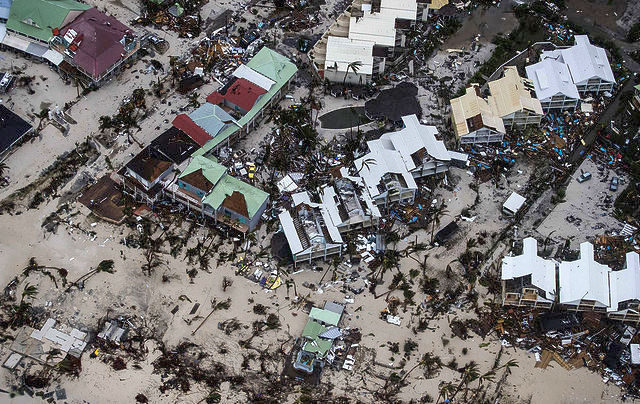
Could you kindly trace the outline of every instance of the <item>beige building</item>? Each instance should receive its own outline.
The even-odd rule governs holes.
[[[490,104],[481,96],[480,89],[478,84],[472,84],[463,96],[455,98],[450,101],[452,110],[452,124],[460,144],[490,143],[502,141],[505,133],[505,127],[503,121],[495,108],[491,108]]]
[[[532,94],[534,90],[532,82],[525,78],[520,77],[516,67],[509,66],[505,68],[503,77],[497,80],[488,83],[490,94],[488,98],[488,102],[490,106],[502,120],[505,128],[521,127],[525,127],[529,125],[539,125],[543,114],[542,106],[539,100],[535,98]]]

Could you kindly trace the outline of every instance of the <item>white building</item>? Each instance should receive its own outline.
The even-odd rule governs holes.
[[[541,60],[548,59],[555,60],[566,65],[570,73],[573,83],[576,86],[579,93],[598,93],[606,91],[612,91],[616,82],[608,59],[605,50],[590,43],[588,36],[584,35],[576,35],[574,46],[562,49],[558,49],[551,51],[544,51],[541,55]]]
[[[351,84],[368,84],[371,80],[374,62],[373,53],[374,42],[365,41],[357,41],[347,38],[332,36],[328,37],[324,76],[328,80],[334,82],[340,82],[344,81]],[[350,68],[351,63],[359,63],[358,68]]]
[[[373,201],[369,196],[367,192],[359,192],[357,180],[362,180],[357,177],[336,179],[332,185],[328,185],[323,188],[320,195],[323,207],[328,213],[333,225],[337,228],[340,233],[346,233],[350,231],[377,226],[381,217],[380,211]]]
[[[609,276],[610,292],[610,308],[609,317],[618,320],[627,320],[640,321],[640,262],[639,255],[635,252],[628,252],[626,255],[626,265],[624,269],[610,272]]]
[[[578,260],[570,262],[562,262],[559,266],[559,303],[571,310],[582,311],[589,311],[606,312],[610,305],[609,274],[611,271],[609,267],[595,261],[593,245],[587,241],[580,244],[580,255]]]
[[[551,58],[547,58],[539,62],[525,68],[528,77],[533,83],[536,95],[541,104],[544,111],[555,110],[575,110],[578,104],[580,98],[577,87],[573,82],[567,65]]]
[[[415,179],[446,172],[452,159],[443,142],[436,138],[437,131],[435,127],[420,124],[415,115],[401,117],[405,126],[401,130],[384,134],[378,139],[367,142],[370,152],[355,161],[355,167],[370,195],[377,205],[386,207],[393,202],[413,203],[417,189]]]
[[[530,237],[523,240],[523,254],[516,256],[504,257],[502,261],[501,277],[502,283],[502,296],[504,305],[523,306],[528,306],[542,308],[551,308],[556,294],[556,265],[554,261],[545,259],[538,256],[537,240]]]

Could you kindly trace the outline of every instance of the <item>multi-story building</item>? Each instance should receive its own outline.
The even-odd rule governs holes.
[[[502,78],[492,81],[488,83],[490,94],[488,98],[489,105],[496,111],[498,116],[502,119],[504,127],[510,129],[517,127],[522,128],[530,125],[539,126],[543,115],[543,110],[540,101],[533,96],[534,90],[534,86],[531,80],[520,77],[516,67],[509,66],[504,69],[504,74]]]
[[[579,104],[580,96],[577,87],[573,82],[567,65],[551,58],[547,58],[535,64],[531,65],[525,67],[527,76],[533,83],[536,96],[540,102],[544,111],[547,112],[551,110],[575,110]]]
[[[604,49],[591,44],[587,35],[575,35],[575,45],[567,48],[560,48],[550,51],[544,51],[541,55],[541,60],[550,59],[555,60],[566,65],[569,71],[573,83],[580,94],[591,93],[600,93],[606,91],[612,91],[616,81]]]
[[[452,111],[452,124],[455,133],[460,144],[490,143],[495,142],[502,142],[506,130],[502,118],[498,115],[498,111],[489,104],[481,95],[479,84],[473,84],[467,88],[464,95],[450,100]]]

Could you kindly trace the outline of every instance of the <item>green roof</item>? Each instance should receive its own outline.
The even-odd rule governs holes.
[[[267,77],[275,82],[267,93],[260,97],[251,109],[242,117],[236,122],[242,127],[252,120],[259,111],[264,107],[298,70],[295,64],[291,62],[288,58],[264,46],[247,64],[248,67]],[[193,154],[196,155],[201,155],[206,153],[217,146],[224,141],[239,129],[235,127],[228,127],[214,138],[209,141],[202,147]]]
[[[16,31],[22,34],[48,42],[52,36],[52,30],[55,28],[61,28],[70,12],[75,11],[84,11],[93,8],[89,5],[84,4],[71,0],[14,0],[11,7],[9,17],[6,25],[8,29]]]
[[[319,337],[319,335],[326,331],[325,327],[311,319],[309,319],[302,333],[302,337],[310,340],[303,345],[303,350],[312,353],[317,353],[321,356],[326,355],[327,351],[331,348],[333,341],[325,339]]]
[[[633,87],[638,91],[640,91],[640,84],[636,85]]]
[[[217,210],[227,197],[233,194],[234,191],[238,191],[244,196],[249,216],[249,220],[253,218],[268,197],[267,193],[240,180],[230,175],[224,175],[208,195],[203,200],[203,202],[208,204]]]
[[[211,159],[201,156],[197,156],[193,158],[193,159],[181,174],[180,174],[179,178],[182,178],[193,172],[197,171],[202,168],[202,175],[213,184],[217,184],[220,179],[224,176],[227,171],[226,167],[216,162]]]
[[[313,307],[309,315],[310,318],[330,325],[337,326],[341,316],[337,313],[327,310]]]

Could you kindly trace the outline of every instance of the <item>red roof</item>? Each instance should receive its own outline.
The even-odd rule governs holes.
[[[115,63],[119,61],[126,52],[121,41],[126,33],[133,36],[131,29],[113,17],[106,15],[94,7],[85,11],[60,30],[60,36],[64,36],[71,28],[78,34],[74,43],[78,48],[73,59],[74,63],[79,66],[96,80],[109,70]]]
[[[203,129],[194,122],[188,115],[184,114],[179,114],[172,122],[173,126],[181,130],[186,134],[200,146],[204,146],[212,137]]]
[[[246,111],[250,110],[256,102],[259,97],[267,92],[266,90],[243,78],[238,78],[227,90],[225,95],[216,92],[207,97],[207,101],[216,105],[221,103],[223,99],[224,99]]]

